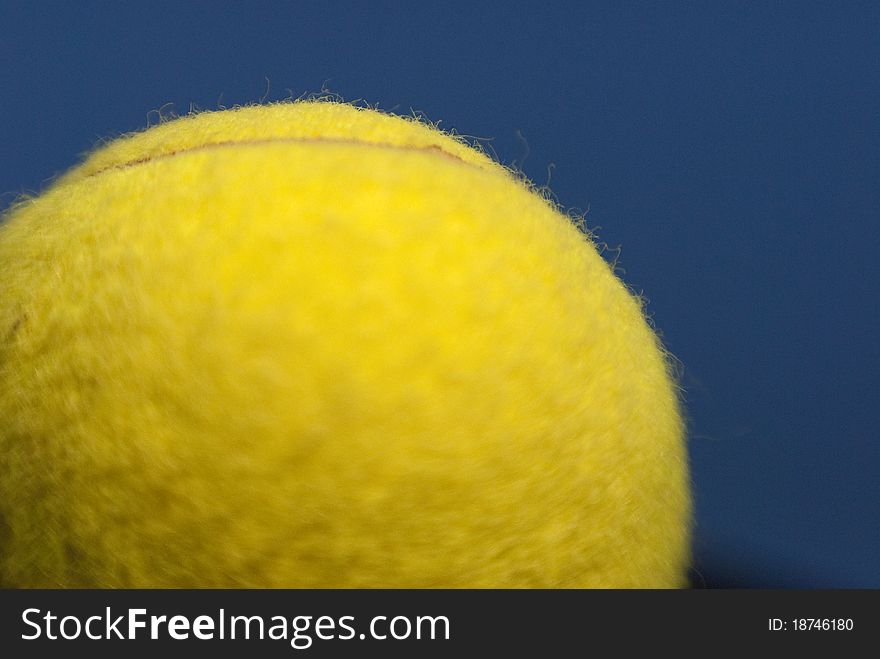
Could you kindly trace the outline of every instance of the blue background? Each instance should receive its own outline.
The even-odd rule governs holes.
[[[880,328],[878,309],[878,184],[880,180],[880,14],[876,3],[623,3],[617,2],[515,3],[19,2],[2,1],[0,14],[0,207],[22,192],[38,190],[102,138],[137,129],[172,113],[289,97],[327,88],[349,100],[361,99],[404,114],[414,110],[464,134],[485,138],[503,162],[520,166],[538,185],[549,182],[562,205],[582,209],[632,288],[648,296],[650,312],[668,347],[683,363],[697,508],[697,585],[880,587],[880,444],[877,431]]]

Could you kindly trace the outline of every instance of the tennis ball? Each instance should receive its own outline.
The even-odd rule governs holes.
[[[425,124],[336,102],[297,102],[193,115],[109,143],[36,197],[14,205],[0,228],[0,580],[7,587],[673,587],[686,583],[690,510],[682,419],[667,359],[641,308],[583,232],[527,184],[477,150]]]

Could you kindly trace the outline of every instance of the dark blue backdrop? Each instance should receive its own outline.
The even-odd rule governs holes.
[[[502,161],[519,165],[540,185],[549,181],[561,204],[588,210],[587,222],[617,254],[628,285],[647,294],[655,323],[684,367],[698,513],[697,544],[700,572],[709,585],[880,587],[880,446],[877,429],[880,326],[878,312],[878,184],[880,180],[880,12],[876,3],[653,3],[241,2],[1,2],[0,7],[0,189],[3,208],[21,191],[35,191],[99,139],[143,127],[163,114],[281,98],[328,88],[349,100],[362,99],[407,114],[412,108],[464,134],[488,138]]]

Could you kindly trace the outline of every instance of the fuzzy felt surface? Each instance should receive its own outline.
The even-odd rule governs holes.
[[[572,221],[487,156],[424,124],[334,102],[302,102],[195,115],[111,142],[35,198],[16,205],[0,228],[0,585],[11,587],[677,587],[686,584],[691,513],[683,423],[668,361],[639,304]]]

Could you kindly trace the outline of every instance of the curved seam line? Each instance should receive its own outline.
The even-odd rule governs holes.
[[[267,138],[263,139],[238,141],[233,140],[216,142],[158,154],[153,156],[130,160],[122,163],[107,166],[83,176],[83,180],[111,170],[124,169],[151,162],[175,157],[175,156],[217,148],[271,144],[302,144],[321,143],[392,149],[404,151],[418,151],[440,155],[459,163],[481,169],[486,169],[483,165],[467,161],[460,157],[446,151],[438,145],[418,146],[397,145],[383,142],[371,142],[341,138]]]

